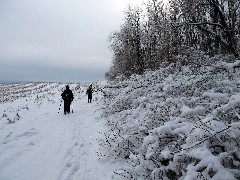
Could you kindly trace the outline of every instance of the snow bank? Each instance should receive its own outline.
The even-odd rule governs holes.
[[[128,168],[117,169],[115,173],[123,177],[131,179],[205,179],[228,180],[240,179],[240,114],[240,84],[239,82],[240,72],[238,68],[240,61],[236,61],[232,63],[218,62],[214,63],[210,66],[194,67],[177,67],[173,64],[166,68],[153,72],[148,72],[142,76],[134,75],[128,80],[116,82],[111,82],[105,86],[104,112],[103,117],[105,117],[110,130],[101,141],[105,153],[103,157],[110,159],[125,161],[129,164]]]

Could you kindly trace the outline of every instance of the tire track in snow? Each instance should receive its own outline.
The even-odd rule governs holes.
[[[106,130],[106,128],[102,121],[98,121],[97,118],[100,112],[97,104],[94,100],[92,103],[87,103],[85,98],[77,101],[77,105],[74,104],[74,113],[69,115],[67,120],[71,123],[72,133],[71,145],[66,152],[64,157],[62,161],[62,168],[58,176],[58,180],[77,180],[81,179],[86,180],[99,179],[99,178],[107,180],[109,179],[113,179],[113,171],[114,167],[113,164],[106,162],[105,163],[100,161],[97,155],[97,151],[99,150],[98,139],[100,135],[99,132],[102,132]]]
[[[73,131],[72,137],[71,142],[72,140],[71,146],[68,148],[66,153],[63,159],[63,167],[58,177],[59,180],[63,179],[72,179],[75,173],[78,169],[76,165],[74,165],[74,161],[76,151],[78,151],[79,147],[79,143],[77,139],[77,138],[79,135],[79,127],[78,123],[73,119],[77,118],[74,116],[76,118],[71,117],[67,117],[68,116],[72,116],[72,114],[68,115],[65,117],[68,118],[69,124],[71,123],[71,124]]]
[[[92,148],[88,146],[92,143],[88,143],[86,139],[90,136],[89,126],[92,123],[88,124],[89,120],[91,121],[95,119],[92,117],[91,112],[93,111],[89,111],[89,105],[92,109],[90,110],[95,109],[92,104],[83,104],[85,105],[80,108],[78,106],[78,110],[73,114],[69,114],[69,119],[68,119],[71,124],[73,131],[72,140],[71,138],[72,144],[68,149],[64,157],[64,160],[63,167],[58,177],[58,179],[63,180],[67,179],[68,180],[79,179],[80,177],[84,177],[84,179],[91,179],[90,176],[92,176],[91,172],[88,168],[85,163],[88,161],[89,157],[89,148],[91,149]]]

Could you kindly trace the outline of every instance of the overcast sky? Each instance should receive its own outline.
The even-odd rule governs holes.
[[[108,37],[110,33],[118,29],[122,23],[124,15],[123,11],[129,3],[134,4],[141,4],[143,0],[0,0],[0,81],[54,81],[75,82],[99,80],[103,80],[105,72],[110,68],[112,53],[109,49]]]

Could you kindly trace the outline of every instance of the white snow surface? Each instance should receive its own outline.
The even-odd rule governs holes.
[[[114,178],[113,171],[117,166],[109,161],[99,160],[98,152],[99,148],[98,138],[107,130],[103,120],[100,117],[101,110],[99,110],[98,101],[102,95],[95,91],[92,103],[87,103],[87,97],[85,93],[85,88],[75,84],[69,86],[73,90],[75,97],[71,107],[74,112],[64,116],[63,109],[63,101],[61,104],[61,93],[65,86],[64,84],[50,83],[25,83],[21,84],[1,85],[1,96],[0,113],[1,117],[0,124],[0,180],[84,180],[101,179],[105,180]]]
[[[109,158],[113,157],[117,159],[125,160],[131,167],[125,167],[114,171],[124,178],[132,179],[171,180],[201,180],[205,179],[224,180],[233,180],[240,179],[240,82],[239,60],[223,62],[221,58],[212,58],[206,65],[198,63],[187,66],[179,66],[176,64],[171,64],[167,67],[154,71],[149,71],[142,75],[133,75],[129,78],[120,77],[106,86],[104,91],[107,98],[104,101],[104,114],[111,129],[106,135],[106,138],[102,140]]]
[[[69,84],[75,96],[72,106],[74,112],[64,116],[62,106],[59,114],[60,95],[64,88],[65,84],[49,83],[35,83],[0,85],[0,180],[83,180],[94,179],[105,180],[112,179],[187,180],[240,180],[240,81],[239,60],[232,62],[226,62],[214,59],[208,66],[177,66],[173,64],[155,71],[149,71],[142,75],[133,75],[128,79],[120,78],[116,81],[102,84],[98,82],[94,83],[95,90],[92,103],[87,103],[86,90],[86,85]]]

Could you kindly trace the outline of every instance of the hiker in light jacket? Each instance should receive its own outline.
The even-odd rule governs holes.
[[[92,83],[87,89],[86,93],[88,96],[88,103],[91,103],[93,90],[92,85]]]

